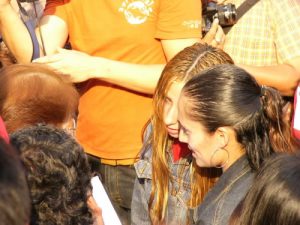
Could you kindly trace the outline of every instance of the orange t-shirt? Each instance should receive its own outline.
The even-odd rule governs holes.
[[[63,19],[68,25],[69,39],[73,49],[81,51],[94,56],[99,56],[120,61],[139,64],[162,64],[166,62],[160,39],[195,38],[201,36],[201,0],[162,0],[158,1],[150,0],[47,0],[45,15],[56,15]],[[136,158],[142,145],[142,129],[152,113],[152,100],[150,96],[132,91],[95,79],[90,79],[85,85],[83,94],[80,99],[77,136],[78,140],[83,146],[86,152],[99,157],[109,159],[131,159]]]

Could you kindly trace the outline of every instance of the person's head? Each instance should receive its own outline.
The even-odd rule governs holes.
[[[168,62],[164,69],[156,87],[153,98],[154,114],[151,121],[153,126],[152,134],[150,136],[150,143],[153,150],[152,155],[153,165],[152,176],[152,182],[153,182],[149,206],[151,207],[153,201],[153,218],[158,218],[159,222],[164,218],[168,194],[169,176],[169,172],[167,160],[167,151],[169,151],[174,139],[178,138],[179,128],[177,120],[177,104],[181,89],[188,80],[205,69],[218,64],[233,64],[232,58],[223,51],[205,44],[198,43],[184,49]],[[197,174],[192,186],[193,193],[190,201],[190,205],[198,205],[207,191],[205,188],[209,188],[213,182],[202,170],[202,175]],[[157,195],[157,201],[154,201],[154,195]],[[200,187],[199,184],[207,183]],[[202,182],[199,181],[201,178]]]
[[[27,181],[29,186],[32,203],[31,221],[31,225],[40,224],[93,224],[92,215],[87,204],[88,194],[91,194],[91,183],[90,185],[91,173],[90,168],[85,154],[81,146],[68,134],[64,130],[50,126],[42,125],[35,125],[37,126],[28,127],[21,129],[11,135],[11,143],[20,153],[21,159],[26,169],[27,175]]]
[[[232,214],[230,225],[240,225],[244,224],[251,225],[296,225],[300,224],[300,190],[299,186],[300,180],[300,155],[291,155],[282,153],[265,161],[265,162],[257,174],[253,184],[244,199]]]
[[[219,65],[205,71],[188,81],[182,90],[179,102],[179,120],[181,128],[180,131],[180,141],[188,143],[198,166],[203,167],[214,167],[221,166],[227,168],[242,155],[246,153],[250,165],[253,169],[257,169],[265,158],[271,155],[272,151],[284,151],[286,147],[290,149],[282,132],[286,128],[282,118],[282,111],[283,101],[278,91],[269,87],[260,87],[254,78],[244,70],[233,65]]]
[[[8,144],[0,137],[0,218],[1,224],[18,225],[24,225],[29,224],[31,203],[30,201],[29,192],[27,184],[24,170],[19,157],[17,153],[13,147]]]
[[[0,70],[0,82],[1,86],[0,93],[0,113],[5,123],[8,132],[11,133],[21,128],[39,123],[51,124],[53,125],[62,127],[75,117],[77,110],[79,95],[73,85],[62,76],[45,66],[37,64],[16,64],[7,66]]]
[[[167,64],[164,69],[156,87],[153,98],[154,110],[154,121],[157,126],[156,129],[159,133],[163,132],[163,133],[167,132],[172,138],[178,138],[179,130],[177,119],[178,110],[177,105],[178,99],[182,88],[188,80],[202,71],[215,65],[224,64],[233,64],[233,62],[229,55],[220,49],[204,44],[197,43],[186,48],[180,52],[172,59]]]

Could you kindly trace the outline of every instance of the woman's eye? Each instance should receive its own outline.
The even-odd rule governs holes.
[[[171,103],[172,101],[170,98],[166,97],[165,102],[167,103]]]

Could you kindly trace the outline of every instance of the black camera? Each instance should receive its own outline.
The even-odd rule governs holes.
[[[203,17],[202,20],[203,27],[202,25],[202,30],[204,34],[209,31],[212,25],[214,19],[217,18],[219,19],[219,25],[223,27],[226,27],[234,25],[236,23],[237,15],[236,9],[235,5],[230,3],[225,5],[217,5],[217,3],[213,2],[209,2],[203,7],[203,11],[202,13]]]

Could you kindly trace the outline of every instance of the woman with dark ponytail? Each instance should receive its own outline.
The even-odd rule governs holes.
[[[254,172],[258,170],[263,162],[275,152],[293,152],[293,148],[289,140],[290,132],[283,119],[282,107],[284,103],[278,91],[269,87],[260,87],[253,77],[244,70],[233,65],[219,65],[202,72],[187,82],[183,88],[179,99],[178,110],[178,118],[180,125],[179,140],[188,144],[196,163],[200,167],[221,167],[224,172],[216,184],[206,196],[194,214],[193,219],[199,224],[207,224],[219,225],[228,224],[229,218],[233,210],[245,195],[253,181]]]

